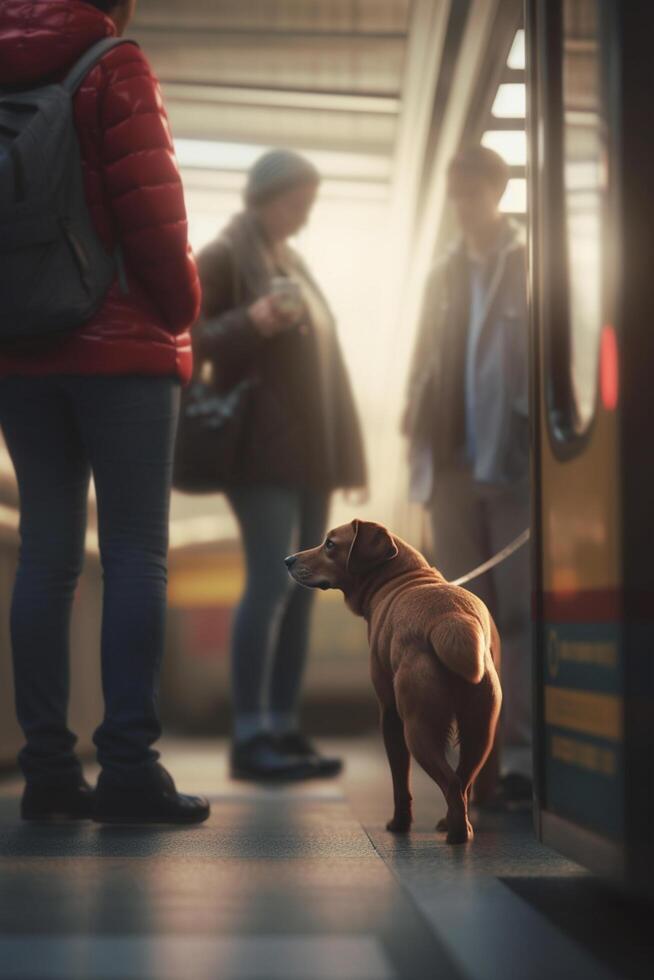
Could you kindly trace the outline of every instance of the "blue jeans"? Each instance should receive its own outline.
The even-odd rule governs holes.
[[[18,758],[27,781],[43,783],[77,778],[81,767],[74,750],[76,738],[67,726],[69,639],[69,624],[73,599],[84,556],[89,480],[92,472],[97,495],[99,544],[104,580],[101,652],[105,717],[93,736],[100,764],[119,778],[131,779],[156,762],[159,754],[151,747],[161,733],[157,704],[157,686],[164,643],[166,604],[169,501],[174,438],[178,411],[179,383],[173,378],[122,376],[54,376],[37,378],[16,377],[0,380],[0,424],[15,468],[20,496],[20,554],[12,601],[11,626],[17,716],[27,741]]]
[[[319,545],[324,534],[330,496],[325,492],[269,486],[245,486],[230,490],[228,498],[240,525],[247,566],[246,588],[235,616],[232,638],[232,683],[235,715],[253,715],[266,710],[282,714],[293,714],[297,709],[307,652],[310,619],[315,592],[295,585],[290,578],[283,560],[289,553]]]

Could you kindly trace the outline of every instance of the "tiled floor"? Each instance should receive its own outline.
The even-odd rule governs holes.
[[[168,742],[164,759],[183,790],[205,792],[213,798],[213,812],[209,823],[191,830],[22,825],[17,816],[17,782],[0,784],[0,980],[371,980],[542,980],[610,980],[645,977],[650,961],[648,917],[631,906],[624,907],[579,868],[536,844],[526,816],[480,820],[473,844],[451,848],[432,829],[444,809],[438,792],[420,771],[415,778],[416,826],[410,837],[396,838],[382,830],[389,813],[390,786],[382,753],[376,739],[333,744],[348,760],[346,776],[338,783],[313,783],[286,789],[264,789],[226,780],[224,744]],[[582,925],[591,906],[597,927],[612,922],[611,950]],[[567,901],[567,919],[556,914]]]

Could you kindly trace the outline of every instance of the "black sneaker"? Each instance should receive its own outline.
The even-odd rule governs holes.
[[[94,792],[89,784],[83,778],[73,783],[54,783],[50,785],[27,784],[22,795],[21,806],[21,818],[26,821],[37,821],[56,822],[90,820],[92,815]]]
[[[294,755],[281,751],[277,739],[267,733],[262,733],[244,742],[236,742],[232,747],[230,760],[231,776],[236,779],[271,782],[295,781],[315,778],[318,774],[316,763],[313,759]]]
[[[500,793],[508,809],[528,809],[532,806],[533,786],[531,779],[519,773],[508,773],[500,779],[501,788]]]
[[[343,770],[343,760],[337,757],[330,757],[321,755],[309,739],[299,732],[285,734],[277,738],[277,745],[283,754],[293,756],[312,761],[317,769],[316,775],[320,777],[332,777],[337,775]]]
[[[528,811],[532,806],[533,785],[530,778],[518,773],[512,772],[500,777],[498,790],[491,800],[483,804],[478,808],[490,811]]]
[[[204,822],[210,814],[210,804],[204,797],[184,795],[177,792],[173,779],[161,765],[148,770],[141,783],[122,782],[104,772],[100,775],[96,789],[92,817],[95,822],[110,824],[166,824],[189,825]]]

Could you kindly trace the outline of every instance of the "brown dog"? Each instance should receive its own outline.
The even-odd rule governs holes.
[[[492,750],[501,703],[501,689],[495,665],[499,657],[499,636],[485,604],[468,590],[452,585],[413,548],[377,523],[356,520],[330,531],[322,545],[286,558],[291,576],[304,587],[342,590],[349,609],[368,620],[372,681],[381,705],[382,731],[393,780],[394,814],[386,829],[395,832],[408,832],[412,821],[409,773],[410,753],[441,788],[448,806],[446,820],[438,829],[446,829],[448,843],[463,843],[474,835],[468,816],[469,790]],[[447,743],[456,728],[461,748],[456,772],[446,760]]]

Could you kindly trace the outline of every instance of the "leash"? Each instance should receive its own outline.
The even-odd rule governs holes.
[[[525,544],[530,539],[530,530],[528,527],[517,537],[498,553],[485,562],[459,578],[448,583],[452,585],[458,586],[468,582],[496,566],[505,560]]]

